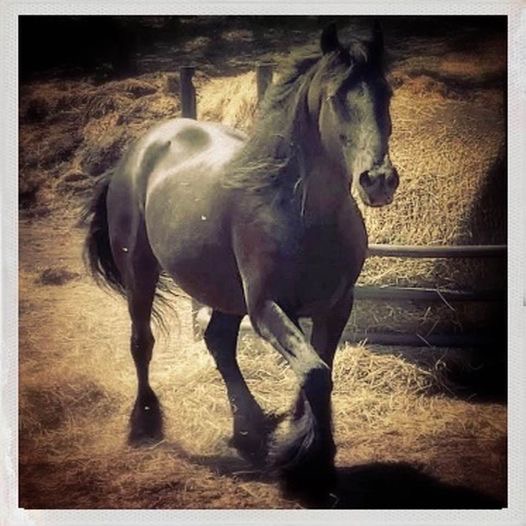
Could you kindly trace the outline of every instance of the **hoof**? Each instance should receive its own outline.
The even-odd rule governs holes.
[[[235,448],[238,452],[240,456],[255,466],[260,467],[264,465],[268,452],[268,442],[261,437],[249,432],[241,432],[231,437],[228,443],[229,446]]]
[[[159,402],[154,394],[154,398],[149,399],[148,402],[136,400],[130,418],[130,431],[128,437],[128,443],[135,446],[144,445],[155,443],[160,441],[163,437],[162,414]]]
[[[234,433],[232,437],[229,441],[229,446],[235,448],[244,459],[259,467],[265,465],[269,450],[270,439],[277,425],[284,419],[283,415],[270,414],[272,415],[264,415],[255,423],[253,422],[249,425],[234,424]]]

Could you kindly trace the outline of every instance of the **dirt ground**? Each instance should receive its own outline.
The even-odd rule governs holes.
[[[21,223],[20,300],[20,506],[28,508],[292,508],[310,505],[281,497],[276,481],[252,469],[226,446],[231,424],[225,389],[202,342],[194,343],[189,326],[189,300],[182,298],[178,301],[178,320],[173,319],[171,337],[159,337],[152,366],[152,382],[160,397],[166,417],[166,440],[151,448],[137,450],[126,445],[127,421],[135,391],[135,374],[128,350],[129,324],[125,302],[96,287],[85,274],[80,259],[83,232],[71,226],[72,219]],[[503,404],[465,401],[451,397],[434,372],[421,368],[397,355],[375,353],[373,348],[342,346],[335,367],[334,414],[338,451],[337,462],[344,489],[334,506],[357,508],[496,507],[506,500],[506,408]],[[254,338],[244,337],[239,356],[248,382],[265,409],[286,412],[294,394],[294,379],[272,349]]]
[[[129,352],[129,319],[124,301],[96,287],[83,268],[81,254],[84,231],[75,226],[82,198],[89,194],[93,178],[112,165],[129,142],[152,124],[179,112],[179,100],[167,88],[173,80],[174,60],[198,63],[199,118],[223,121],[249,131],[255,114],[254,60],[279,60],[290,47],[313,40],[319,28],[266,31],[221,26],[222,40],[215,46],[207,34],[211,27],[205,23],[176,47],[161,47],[140,57],[141,70],[135,78],[103,81],[59,74],[30,80],[21,86],[20,245],[20,429],[20,507],[33,508],[296,508],[313,506],[313,502],[284,498],[274,477],[255,470],[226,445],[232,423],[224,386],[202,342],[192,340],[189,298],[178,296],[169,335],[158,334],[152,365],[152,383],[164,408],[166,439],[152,447],[137,449],[126,444],[128,418],[135,395],[135,372]],[[452,349],[416,351],[426,360],[415,360],[415,350],[341,344],[335,365],[333,402],[339,488],[331,505],[336,508],[496,508],[507,505],[507,413],[505,404],[472,389],[458,389],[448,357],[459,351]],[[392,156],[402,178],[398,199],[389,210],[365,214],[371,242],[426,244],[505,242],[504,102],[501,83],[505,64],[505,40],[498,33],[482,39],[474,22],[446,37],[432,26],[419,33],[413,20],[386,25],[394,64],[389,78],[394,86]],[[505,262],[382,262],[371,258],[361,278],[363,283],[454,287],[505,286]],[[381,305],[357,307],[351,325],[396,330],[409,326],[425,334],[444,328],[459,330],[486,328],[495,317],[495,309]],[[287,413],[296,392],[294,377],[273,349],[251,335],[244,335],[239,348],[240,362],[248,384],[266,411]],[[238,53],[231,52],[234,39]]]

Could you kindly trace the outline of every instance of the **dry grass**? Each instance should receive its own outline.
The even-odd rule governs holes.
[[[56,196],[84,194],[91,185],[85,183],[93,176],[97,176],[113,166],[117,162],[125,148],[137,137],[158,121],[177,116],[179,108],[178,100],[166,91],[166,75],[149,74],[139,78],[111,82],[98,86],[89,82],[59,81],[28,84],[21,87],[20,108],[21,131],[20,138],[20,191],[22,204],[26,206],[38,205],[56,209],[63,205]],[[72,172],[79,176],[71,177]]]
[[[199,113],[197,119],[211,121],[219,121],[247,132],[252,127],[256,113],[257,102],[255,73],[250,72],[234,77],[218,78],[210,80],[199,93],[197,105]]]
[[[155,447],[137,450],[126,446],[127,420],[135,392],[135,375],[129,352],[129,322],[124,301],[98,289],[83,272],[79,257],[83,233],[58,220],[46,220],[38,225],[24,222],[21,229],[20,320],[20,444],[21,506],[28,507],[90,508],[297,507],[299,503],[281,497],[275,483],[244,473],[251,470],[226,444],[232,425],[224,386],[202,341],[194,343],[191,337],[188,300],[180,299],[177,304],[178,321],[172,320],[172,334],[158,338],[151,370],[152,382],[162,402],[166,418],[166,439]],[[367,347],[343,345],[338,353],[334,371],[334,416],[339,466],[362,465],[376,461],[412,463],[445,483],[467,486],[504,499],[506,479],[505,469],[506,408],[499,404],[472,404],[449,397],[441,360],[428,360],[428,367],[395,354],[377,353]],[[287,411],[296,393],[296,382],[291,372],[269,346],[247,335],[240,344],[239,359],[248,383],[265,409],[280,412]],[[61,286],[44,286],[35,281],[44,267],[60,253],[61,265],[82,276]]]

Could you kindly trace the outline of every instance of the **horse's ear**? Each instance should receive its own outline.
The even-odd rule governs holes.
[[[341,49],[341,45],[338,39],[337,31],[335,23],[331,23],[324,29],[321,35],[320,44],[323,55]]]
[[[374,55],[374,57],[377,61],[381,62],[383,56],[384,48],[384,42],[382,28],[380,23],[378,19],[375,19],[373,27],[372,36],[371,49]]]

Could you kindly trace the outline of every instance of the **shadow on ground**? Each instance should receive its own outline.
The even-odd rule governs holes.
[[[422,468],[403,462],[379,462],[337,469],[338,484],[336,490],[330,493],[321,490],[316,494],[292,496],[302,506],[308,508],[357,509],[502,509],[506,504],[491,496],[470,488],[446,483],[433,476],[426,474]],[[219,475],[230,476],[243,481],[255,481],[274,484],[279,482],[277,477],[264,471],[252,469],[247,463],[238,457],[208,456],[188,456],[192,461],[212,469]]]
[[[503,508],[504,504],[490,496],[469,488],[446,483],[425,473],[421,469],[406,463],[372,463],[353,467],[340,468],[338,473],[340,486],[334,507],[342,509],[496,509]]]

